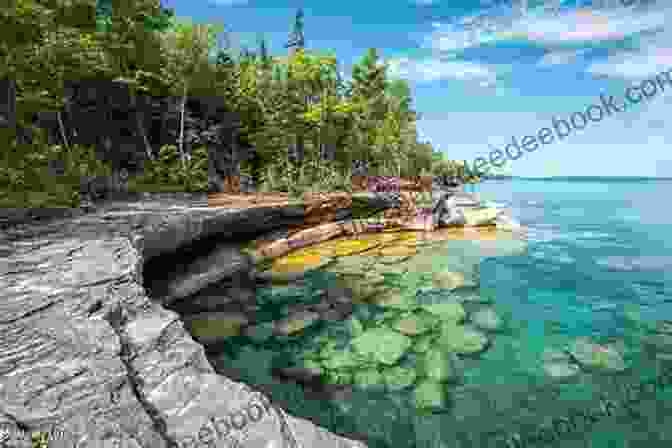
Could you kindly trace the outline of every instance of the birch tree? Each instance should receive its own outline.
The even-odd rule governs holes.
[[[172,29],[162,35],[162,40],[167,63],[163,68],[164,76],[172,78],[175,88],[181,97],[180,108],[180,120],[178,144],[178,149],[183,167],[185,166],[186,160],[190,158],[184,149],[184,127],[185,109],[189,91],[197,75],[208,68],[209,56],[216,43],[216,33],[222,31],[222,27],[204,24],[194,24],[190,22],[176,20]]]

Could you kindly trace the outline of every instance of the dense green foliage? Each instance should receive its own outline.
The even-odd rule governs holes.
[[[190,95],[223,97],[242,119],[241,138],[256,149],[256,156],[242,163],[241,172],[251,175],[263,190],[296,193],[310,189],[319,191],[348,190],[353,160],[367,161],[370,175],[416,176],[437,173],[466,177],[458,164],[449,161],[428,143],[418,142],[416,123],[418,115],[412,108],[411,90],[405,81],[390,79],[387,67],[372,48],[353,69],[351,81],[344,81],[335,56],[301,49],[285,57],[271,57],[262,38],[259,51],[232,55],[222,43],[227,40],[222,25],[197,24],[176,18],[173,11],[161,7],[160,0],[115,0],[113,9],[111,0],[12,0],[10,8],[0,9],[0,76],[17,80],[17,116],[20,124],[31,128],[30,119],[35,111],[58,110],[64,105],[64,81],[95,77],[128,82],[133,91],[159,96],[172,95],[182,98],[179,137],[174,147],[146,150],[151,160],[143,177],[131,181],[133,188],[203,191],[207,189],[207,151],[196,144],[193,154],[188,149],[186,98]],[[4,206],[41,206],[48,203],[63,206],[75,203],[75,179],[82,174],[90,175],[110,169],[90,162],[94,151],[65,144],[54,148],[43,144],[17,144],[13,130],[2,129],[2,144],[12,149],[2,156],[7,160],[0,169],[0,193]],[[63,176],[45,176],[44,171],[54,157],[65,161],[66,171]]]

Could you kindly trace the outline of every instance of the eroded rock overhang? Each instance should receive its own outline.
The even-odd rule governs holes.
[[[94,446],[115,440],[127,447],[187,446],[198,438],[247,437],[253,446],[276,439],[278,446],[322,447],[363,446],[289,415],[276,407],[244,431],[221,431],[229,416],[264,398],[245,385],[216,374],[200,346],[189,336],[178,315],[148,297],[143,286],[143,267],[149,261],[211,237],[228,238],[246,235],[267,231],[300,218],[302,212],[295,208],[236,210],[207,207],[206,196],[153,195],[135,202],[109,203],[94,212],[66,220],[8,230],[0,237],[7,256],[0,266],[0,286],[3,298],[0,308],[0,423],[16,428],[15,434],[53,429],[66,443]]]

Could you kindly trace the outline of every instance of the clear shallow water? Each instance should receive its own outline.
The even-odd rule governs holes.
[[[672,194],[672,182],[552,182],[516,180],[487,182],[476,187],[482,198],[506,204],[513,209],[515,218],[528,227],[528,253],[522,256],[487,259],[481,266],[482,289],[495,294],[498,305],[508,308],[520,327],[518,338],[522,343],[516,350],[520,367],[537,379],[543,377],[531,367],[539,364],[539,353],[546,347],[560,347],[577,336],[589,336],[598,341],[629,341],[625,357],[634,368],[630,379],[611,377],[614,383],[637,383],[639,377],[651,374],[655,365],[639,353],[638,327],[628,316],[637,315],[643,323],[672,318],[672,237],[671,233],[672,213],[660,200]],[[610,448],[638,446],[671,446],[672,440],[664,422],[672,422],[670,403],[672,395],[661,393],[648,399],[650,407],[667,401],[668,406],[659,408],[654,419],[635,421],[630,417],[606,418],[581,437],[544,443],[539,446]],[[570,384],[555,399],[556,405],[569,397],[568,390],[578,390],[578,385]],[[482,373],[482,387],[488,387],[487,361],[475,368]],[[591,375],[582,379],[594,386],[603,379]],[[561,415],[547,402],[548,416]],[[503,348],[501,344],[483,357],[487,359]],[[512,377],[512,369],[503,369],[503,378]],[[508,425],[507,432],[516,431],[515,425]],[[560,390],[551,384],[546,390]],[[602,391],[611,391],[607,388],[594,387]],[[545,415],[537,415],[540,422]]]
[[[661,362],[642,349],[641,338],[647,323],[672,318],[672,237],[670,233],[672,214],[664,205],[672,193],[672,182],[549,182],[545,181],[489,181],[476,188],[483,198],[511,208],[516,219],[529,228],[527,252],[518,255],[485,259],[480,266],[481,294],[494,298],[495,308],[508,324],[494,337],[492,346],[479,357],[464,357],[464,379],[449,388],[451,408],[441,412],[421,413],[409,406],[407,395],[386,393],[351,394],[329,402],[312,399],[296,384],[277,385],[260,367],[262,353],[249,351],[247,364],[237,364],[243,379],[253,384],[272,384],[272,398],[279,400],[291,412],[343,435],[367,435],[370,447],[466,448],[507,446],[486,432],[503,435],[536,433],[539,427],[576,410],[598,409],[600,403],[598,393],[618,402],[624,399],[622,387],[656,375]],[[554,440],[529,442],[518,446],[539,446],[597,448],[672,447],[672,384],[637,403],[631,412],[620,406],[613,416],[605,416],[591,426],[579,428]],[[629,369],[619,374],[584,372],[567,379],[550,378],[544,371],[544,350],[562,350],[578,337],[587,336],[597,342],[617,344]]]

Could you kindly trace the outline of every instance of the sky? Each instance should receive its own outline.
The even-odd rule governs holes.
[[[408,80],[413,93],[415,110],[422,114],[417,126],[422,141],[428,141],[452,159],[465,160],[471,164],[476,157],[488,158],[493,149],[503,150],[507,144],[550,126],[554,117],[568,120],[574,112],[585,112],[590,105],[601,105],[600,95],[615,97],[618,108],[624,103],[625,89],[672,69],[672,0],[344,0],[336,1],[314,0],[161,0],[164,6],[174,8],[177,16],[189,17],[195,22],[223,23],[234,49],[244,45],[255,50],[259,36],[265,36],[271,55],[283,55],[297,8],[304,8],[306,49],[334,52],[347,75],[370,47],[374,47],[390,67],[390,76]],[[548,144],[507,163],[501,172],[524,177],[569,176],[631,176],[672,177],[672,82],[658,83],[657,93],[622,112],[609,115]]]

